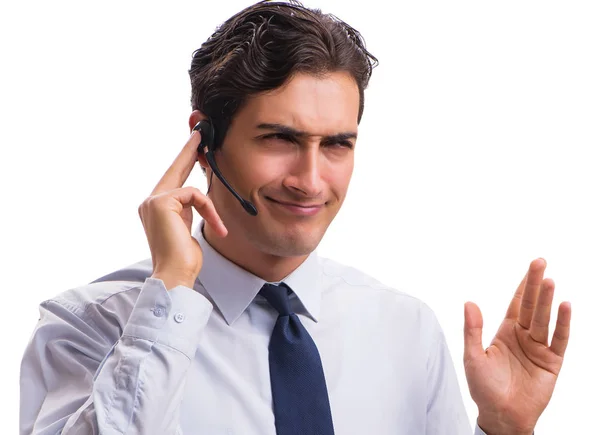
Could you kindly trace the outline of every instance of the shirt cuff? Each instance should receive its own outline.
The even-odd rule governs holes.
[[[191,359],[195,353],[201,333],[207,323],[213,307],[210,301],[198,292],[185,286],[178,286],[168,291],[162,280],[154,278],[147,278],[141,289],[140,293],[124,330],[124,335],[159,343],[169,346],[183,353]]]

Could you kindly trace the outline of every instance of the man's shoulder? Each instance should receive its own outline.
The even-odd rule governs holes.
[[[408,292],[386,284],[353,266],[346,265],[332,259],[320,257],[323,280],[324,292],[333,297],[332,302],[339,308],[350,314],[352,318],[360,318],[363,324],[368,324],[370,320],[379,327],[387,321],[392,325],[403,325],[405,330],[423,330],[425,335],[429,335],[439,330],[437,318],[434,312],[426,302]]]
[[[103,276],[87,284],[64,291],[41,304],[44,305],[58,303],[76,314],[82,314],[88,311],[93,307],[108,307],[112,305],[117,305],[123,310],[132,309],[137,299],[141,288],[145,281],[152,273],[151,259],[146,259]]]
[[[324,285],[333,288],[343,286],[345,291],[352,290],[370,299],[380,299],[393,300],[407,304],[426,305],[420,299],[406,291],[386,284],[377,279],[371,275],[353,266],[347,265],[332,259],[324,257],[319,257],[324,278],[329,282]]]

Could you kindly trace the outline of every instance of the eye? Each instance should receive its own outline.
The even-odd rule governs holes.
[[[352,142],[343,140],[345,141],[325,143],[325,146],[329,147],[338,148],[344,148],[353,149],[354,146]]]
[[[263,139],[268,140],[274,140],[290,142],[294,142],[294,139],[290,136],[285,134],[279,133],[272,133],[263,136]]]

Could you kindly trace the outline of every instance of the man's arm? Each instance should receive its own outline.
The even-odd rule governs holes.
[[[167,290],[161,280],[148,278],[144,284],[121,336],[116,342],[105,334],[107,325],[98,325],[102,320],[96,316],[92,319],[84,310],[62,301],[47,301],[40,307],[41,317],[24,355],[21,370],[21,399],[20,434],[47,435],[61,433],[65,435],[113,434],[179,434],[179,409],[183,395],[186,377],[202,331],[212,310],[212,304],[198,292],[182,286]]]
[[[124,323],[123,332],[119,337],[107,337],[97,323],[107,321],[111,316],[86,317],[87,309],[66,301],[50,301],[42,305],[40,321],[24,356],[21,375],[21,434],[47,434],[175,434],[177,430],[178,414],[188,368],[198,344],[200,333],[208,321],[213,304],[192,289],[203,263],[201,247],[191,234],[194,207],[219,236],[224,238],[228,232],[210,199],[192,186],[183,187],[197,160],[206,158],[198,153],[200,133],[192,130],[191,136],[151,193],[137,209],[147,237],[152,259],[152,277],[146,280],[128,320],[112,326],[114,330]]]

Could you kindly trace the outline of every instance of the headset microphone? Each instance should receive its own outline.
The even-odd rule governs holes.
[[[207,120],[202,120],[194,126],[193,130],[201,132],[201,140],[198,149],[198,153],[203,153],[203,147],[207,148],[206,156],[208,163],[212,170],[223,184],[234,196],[240,203],[246,212],[253,216],[257,216],[258,212],[254,204],[249,201],[243,199],[231,186],[226,180],[220,171],[215,161],[213,148],[214,142],[214,130],[211,122]]]

